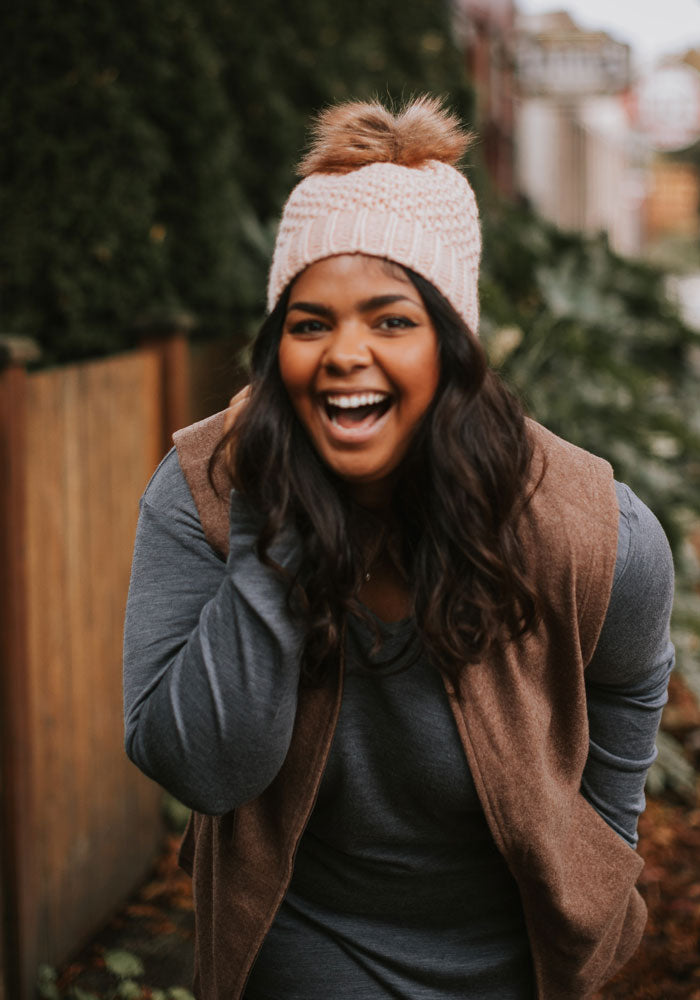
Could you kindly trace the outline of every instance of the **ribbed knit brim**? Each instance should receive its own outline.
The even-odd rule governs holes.
[[[272,310],[287,284],[312,262],[345,253],[361,253],[385,258],[414,270],[432,283],[446,298],[475,335],[479,328],[478,276],[481,247],[481,235],[475,196],[465,177],[453,166],[432,159],[414,168],[387,162],[376,162],[344,174],[313,173],[295,186],[283,210],[268,282],[268,310]]]

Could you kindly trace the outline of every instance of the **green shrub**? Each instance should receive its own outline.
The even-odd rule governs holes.
[[[40,342],[46,363],[113,351],[133,343],[133,322],[147,314],[178,310],[196,314],[201,332],[238,330],[259,319],[264,309],[265,283],[277,219],[290,185],[310,112],[337,99],[376,95],[397,97],[428,90],[448,95],[469,118],[470,96],[459,53],[447,29],[447,8],[424,0],[409,0],[399,9],[389,0],[346,2],[272,0],[233,5],[227,0],[173,0],[164,6],[151,0],[113,4],[66,0],[58,11],[46,0],[4,5],[0,20],[6,52],[0,71],[0,138],[3,148],[0,188],[3,239],[0,245],[1,331],[32,336]]]

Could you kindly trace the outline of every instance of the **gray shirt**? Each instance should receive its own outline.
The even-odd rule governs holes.
[[[337,982],[342,996],[526,998],[531,995],[528,948],[517,890],[488,832],[437,672],[421,659],[402,674],[363,670],[371,642],[358,621],[350,627],[347,681],[340,718],[318,802],[299,850],[292,886],[250,979],[250,1000],[328,997],[328,981]],[[174,451],[153,476],[142,501],[125,630],[126,744],[131,759],[185,803],[202,812],[224,813],[261,792],[278,772],[291,738],[298,681],[299,625],[286,613],[283,582],[257,560],[252,547],[260,520],[238,496],[231,501],[231,551],[225,565],[208,546]],[[581,791],[609,824],[634,846],[636,827],[673,654],[667,629],[672,596],[672,566],[668,544],[656,519],[627,487],[617,484],[620,524],[614,586],[605,624],[587,674],[590,749]],[[383,627],[386,652],[405,641],[410,622]],[[292,537],[278,542],[275,558],[291,566],[297,555]]]

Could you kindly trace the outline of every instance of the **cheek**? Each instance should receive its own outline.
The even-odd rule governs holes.
[[[278,362],[280,377],[288,395],[292,407],[302,425],[309,429],[313,423],[314,409],[313,384],[316,367],[314,359],[309,357],[309,352],[303,350],[303,345],[282,339],[278,354]]]
[[[299,346],[283,339],[280,344],[278,355],[278,363],[281,380],[293,402],[294,402],[309,384],[309,366],[303,351],[299,351]]]
[[[416,351],[410,359],[406,358],[409,363],[406,365],[404,383],[407,400],[412,403],[412,408],[420,415],[430,406],[438,387],[440,379],[440,364],[437,346],[423,346],[421,351]]]

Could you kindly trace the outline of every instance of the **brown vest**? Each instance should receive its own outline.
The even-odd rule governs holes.
[[[534,478],[546,460],[545,476],[522,517],[521,535],[543,606],[543,621],[538,630],[482,662],[466,666],[456,687],[444,678],[450,704],[490,831],[519,885],[529,937],[539,1000],[582,1000],[590,996],[625,963],[639,944],[647,912],[635,885],[644,862],[606,823],[580,794],[581,777],[589,747],[583,671],[595,648],[610,598],[617,546],[618,510],[610,465],[532,424],[535,445]],[[342,670],[321,689],[301,689],[291,746],[280,772],[261,796],[219,818],[194,813],[183,842],[180,864],[192,874],[197,926],[195,992],[199,1000],[239,1000],[252,965],[282,901],[291,877],[295,852],[314,804],[330,747],[342,695]],[[224,559],[228,548],[228,488],[230,483],[221,465],[215,471],[216,494],[208,478],[208,461],[223,429],[222,413],[175,434],[178,455],[210,544]]]

